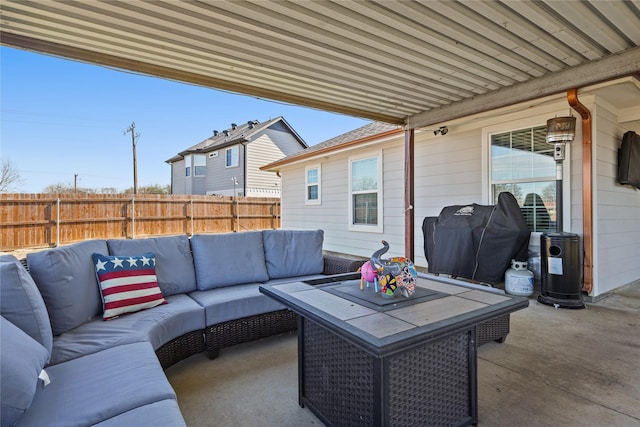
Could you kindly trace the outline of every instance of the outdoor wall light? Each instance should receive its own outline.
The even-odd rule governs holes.
[[[438,134],[442,135],[446,135],[448,132],[448,127],[446,126],[441,126],[440,128],[433,131],[434,135],[438,135]]]

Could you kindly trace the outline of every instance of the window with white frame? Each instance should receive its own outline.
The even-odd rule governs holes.
[[[555,177],[556,167],[554,157],[554,145],[546,143],[546,125],[505,132],[491,135],[491,171],[490,176],[492,196],[495,204],[500,192],[507,191],[514,195],[520,206],[530,231],[535,232],[555,231],[556,215],[556,188]]]
[[[321,204],[321,170],[320,165],[313,165],[305,167],[305,182],[306,194],[305,201],[307,205]]]
[[[382,179],[382,155],[380,151],[375,155],[365,157],[349,158],[349,188],[350,192],[349,207],[349,222],[350,229],[360,231],[383,232]]]
[[[239,146],[235,146],[230,148],[226,149],[226,166],[227,168],[231,167],[235,167],[239,165]]]
[[[184,158],[185,172],[185,176],[190,178],[191,174],[192,156],[190,155],[185,155]]]
[[[202,154],[197,154],[193,156],[194,177],[195,176],[205,176],[206,174],[206,155]]]

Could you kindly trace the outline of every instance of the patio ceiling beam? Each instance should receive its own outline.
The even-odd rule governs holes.
[[[636,47],[626,51],[608,56],[602,59],[520,83],[495,91],[426,111],[409,116],[406,121],[407,127],[411,129],[435,125],[446,121],[492,110],[547,96],[565,92],[573,88],[579,88],[606,81],[628,76],[637,75],[640,68],[640,47]]]
[[[284,92],[243,84],[198,73],[190,72],[151,63],[93,51],[3,31],[0,31],[1,44],[31,51],[80,61],[92,64],[121,69],[215,89],[228,91],[256,97],[279,101],[342,114],[395,124],[403,124],[403,118],[385,114],[375,111],[351,107],[344,105],[294,95]]]

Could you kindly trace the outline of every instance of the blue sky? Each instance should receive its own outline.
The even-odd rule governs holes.
[[[170,184],[170,167],[165,161],[184,149],[207,138],[214,131],[229,128],[232,122],[241,123],[251,120],[263,121],[282,116],[310,146],[364,125],[368,120],[239,95],[48,56],[0,46],[0,156],[3,161],[8,159],[19,172],[22,181],[13,187],[16,192],[40,193],[46,186],[59,183],[73,185],[74,175],[78,173],[78,187],[90,188],[114,187],[122,190],[133,186],[133,160],[131,134],[124,133],[133,121],[140,136],[137,143],[138,186]]]

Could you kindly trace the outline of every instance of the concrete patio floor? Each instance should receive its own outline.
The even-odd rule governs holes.
[[[529,307],[511,315],[511,332],[504,343],[487,343],[478,349],[478,364],[479,426],[640,426],[640,283],[621,290],[601,301],[587,304],[587,310],[558,309],[540,304],[532,296]],[[295,334],[287,334],[224,349],[218,359],[211,361],[204,354],[194,356],[168,369],[167,375],[177,394],[180,406],[189,426],[322,426],[321,422],[307,409],[297,405],[297,340]]]

